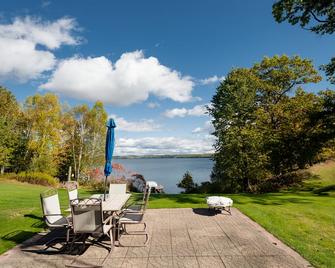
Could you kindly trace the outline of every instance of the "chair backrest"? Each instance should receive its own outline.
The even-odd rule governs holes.
[[[102,203],[101,199],[91,198],[87,199],[75,199],[70,202],[71,206],[73,226],[74,233],[87,233],[92,234],[103,233],[103,218]]]
[[[127,189],[127,184],[123,184],[111,183],[109,186],[109,194],[125,194]]]
[[[69,201],[73,200],[78,198],[78,189],[72,189],[74,190],[69,190],[68,193]]]
[[[64,217],[61,215],[61,212],[58,194],[57,190],[53,189],[44,192],[40,194],[43,214],[47,221],[46,220],[47,225],[53,224],[54,223]],[[59,215],[51,216],[47,216],[52,214],[57,214]]]
[[[151,187],[146,186],[145,191],[143,197],[143,206],[142,210],[145,211],[147,207],[148,204],[151,191]]]

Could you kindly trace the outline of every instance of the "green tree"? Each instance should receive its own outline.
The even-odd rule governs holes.
[[[309,99],[302,94],[296,94],[295,98],[291,98],[293,91],[307,83],[315,83],[320,82],[321,78],[310,60],[302,59],[296,56],[290,58],[284,54],[283,56],[265,57],[261,62],[254,65],[251,70],[257,78],[257,92],[256,92],[258,103],[257,116],[258,120],[257,127],[263,134],[266,138],[263,145],[269,158],[269,163],[268,168],[276,175],[281,175],[291,170],[295,166],[296,162],[292,162],[293,156],[298,153],[290,148],[284,155],[284,148],[288,148],[284,137],[288,137],[288,141],[292,139],[292,131],[299,129],[293,122],[299,124],[305,120],[301,117],[308,114],[303,112],[307,108],[303,108],[304,102]],[[292,120],[298,116],[297,121]],[[313,95],[307,95],[311,98]]]
[[[15,147],[18,140],[18,131],[17,127],[18,119],[20,112],[19,106],[16,100],[14,95],[8,90],[6,88],[0,87],[0,101],[1,99],[0,106],[0,172],[3,173],[6,167],[10,166],[11,159],[13,158],[14,154]]]
[[[232,70],[218,88],[212,100],[209,112],[213,118],[214,134],[217,138],[214,157],[215,163],[212,174],[212,181],[220,185],[222,191],[253,191],[257,190],[258,185],[272,176],[280,177],[298,168],[302,168],[313,162],[325,143],[334,137],[332,120],[329,121],[329,116],[333,108],[333,96],[328,92],[327,97],[304,92],[302,86],[307,83],[318,83],[321,79],[310,60],[305,60],[298,57],[288,57],[284,55],[270,58],[266,57],[259,63],[248,69],[243,68]]]
[[[328,34],[333,34],[335,31],[335,2],[332,0],[324,0],[320,1],[312,0],[280,0],[273,4],[272,12],[276,21],[280,23],[286,21],[293,25],[299,24],[303,28],[311,31],[321,35]],[[331,82],[335,84],[335,58],[332,58],[330,63],[322,67]]]
[[[225,80],[222,82],[213,98],[209,112],[213,119],[213,124],[215,129],[214,134],[217,138],[215,146],[216,152],[214,156],[215,165],[212,174],[212,181],[221,186],[221,191],[250,191],[257,180],[259,180],[265,177],[264,168],[266,157],[262,149],[262,133],[257,128],[257,116],[256,112],[258,107],[256,90],[259,83],[258,79],[252,71],[248,69],[235,69],[229,73]]]
[[[193,178],[190,172],[188,171],[186,171],[186,172],[183,176],[182,180],[177,184],[177,187],[185,189],[184,193],[192,193],[196,191],[198,186],[196,185],[198,184],[194,183]]]

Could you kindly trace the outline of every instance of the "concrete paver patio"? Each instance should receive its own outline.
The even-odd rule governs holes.
[[[115,247],[112,252],[104,267],[216,267],[312,267],[309,263],[293,250],[284,244],[236,209],[232,209],[232,217],[226,213],[216,215],[207,211],[207,209],[157,209],[147,210],[145,218],[150,236],[149,244],[145,247]],[[37,236],[32,240],[20,245],[0,256],[0,267],[63,267],[70,262],[76,256],[64,254],[47,254],[43,251],[45,238]],[[78,265],[100,264],[107,253],[105,249],[94,246],[90,246],[78,259]],[[144,241],[144,237],[138,236],[123,236],[121,241],[125,244],[130,245],[140,244]]]

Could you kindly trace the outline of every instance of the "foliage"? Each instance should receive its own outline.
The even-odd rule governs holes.
[[[188,171],[186,171],[186,172],[183,176],[182,180],[177,184],[177,187],[185,189],[184,193],[192,193],[197,192],[198,185],[195,182],[194,184],[193,178],[190,172]]]
[[[13,94],[7,89],[0,87],[0,95],[1,99],[0,108],[0,172],[3,173],[4,171],[17,173],[22,172],[40,172],[58,176],[62,180],[67,180],[68,174],[72,169],[74,177],[77,181],[80,177],[91,179],[92,174],[90,171],[102,166],[104,162],[104,149],[107,115],[102,102],[98,101],[91,108],[86,105],[80,105],[69,108],[65,105],[62,107],[57,96],[50,93],[43,95],[38,94],[27,97],[22,107],[19,106]]]
[[[23,108],[24,113],[25,127],[23,130],[24,136],[23,138],[26,142],[26,151],[24,157],[29,157],[30,159],[28,170],[40,172],[45,172],[51,174],[56,174],[58,161],[58,155],[61,149],[60,143],[61,139],[61,123],[60,119],[61,113],[61,107],[57,96],[53,94],[47,94],[43,96],[38,94],[27,98]]]
[[[14,95],[9,91],[6,88],[0,87],[0,100],[1,98],[0,107],[0,165],[1,173],[3,173],[6,167],[10,167],[10,162],[13,157],[16,144],[18,139],[17,125],[18,118],[20,113],[18,104],[16,100]]]
[[[13,173],[6,174],[6,178],[11,179],[13,179],[22,182],[26,182],[32,184],[36,184],[46,186],[57,187],[58,185],[58,179],[57,179],[53,177],[48,174],[40,172],[21,172],[17,174]]]
[[[333,92],[329,91],[323,92],[317,95],[305,92],[301,86],[307,83],[314,83],[319,82],[321,78],[313,67],[311,61],[295,57],[290,58],[284,55],[271,58],[266,57],[259,63],[248,69],[242,68],[232,70],[218,88],[212,100],[209,112],[213,118],[214,134],[217,138],[215,146],[216,152],[213,157],[215,162],[212,174],[212,181],[221,185],[220,190],[227,192],[250,191],[254,192],[260,190],[259,185],[273,176],[279,180],[297,169],[314,163],[319,153],[328,141],[335,137],[334,128],[334,108],[335,98]],[[295,88],[295,94],[291,93]]]
[[[104,145],[105,139],[104,139],[106,128],[105,123],[107,120],[107,114],[104,108],[103,103],[98,101],[94,105],[91,110],[87,105],[82,105],[74,107],[64,114],[63,120],[64,124],[63,130],[65,137],[65,149],[66,153],[63,159],[61,167],[66,170],[69,165],[73,166],[75,179],[78,180],[82,174],[81,174],[84,169],[91,169],[102,165],[104,161]]]
[[[311,31],[321,35],[328,34],[333,34],[335,31],[335,2],[331,0],[316,1],[314,0],[278,0],[273,6],[272,12],[274,17],[276,21],[280,23],[286,21],[293,25],[299,24],[302,28],[307,29]],[[331,58],[331,62],[321,67],[329,78],[330,82],[335,83],[335,57]]]

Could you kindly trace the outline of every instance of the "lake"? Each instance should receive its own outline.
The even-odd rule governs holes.
[[[115,163],[119,163],[123,165],[128,171],[132,171],[143,175],[146,180],[150,180],[155,181],[159,184],[163,185],[165,193],[178,193],[183,190],[179,188],[176,185],[182,178],[187,169],[192,175],[194,182],[200,183],[201,182],[210,180],[210,176],[212,169],[213,165],[213,161],[208,158],[143,158],[141,159],[116,159],[112,161]]]

